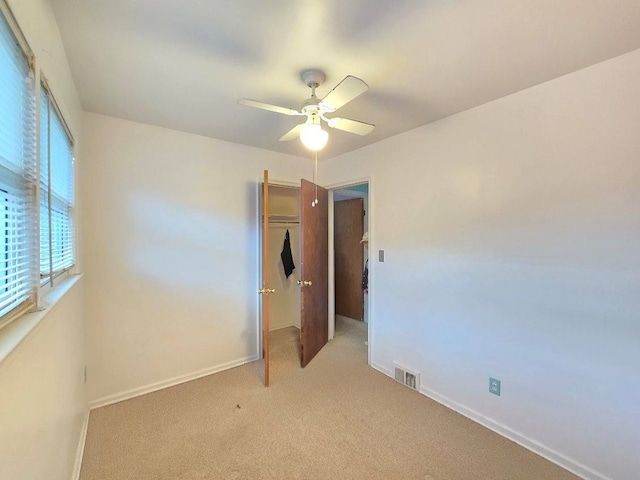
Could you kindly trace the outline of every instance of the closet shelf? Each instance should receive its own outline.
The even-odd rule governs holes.
[[[295,224],[299,224],[299,215],[268,215],[268,223],[280,223]]]

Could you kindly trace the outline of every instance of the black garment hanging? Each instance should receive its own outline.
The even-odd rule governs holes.
[[[362,276],[362,289],[364,290],[368,290],[368,259],[367,259],[364,270]]]
[[[281,259],[284,267],[284,271],[287,278],[290,276],[295,268],[295,266],[292,255],[290,243],[290,237],[289,230],[287,230],[285,236],[283,247],[281,254]]]

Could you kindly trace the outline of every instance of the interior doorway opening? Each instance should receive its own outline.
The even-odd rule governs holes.
[[[333,239],[333,258],[331,262],[333,269],[333,302],[332,309],[334,325],[333,336],[342,334],[361,337],[361,341],[368,345],[369,302],[368,293],[368,243],[367,239],[369,230],[369,182],[363,182],[333,189],[333,217],[332,221]]]

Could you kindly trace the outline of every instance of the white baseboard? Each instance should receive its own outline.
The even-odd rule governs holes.
[[[441,395],[434,391],[425,387],[421,387],[419,392],[446,407],[453,410],[483,426],[533,452],[586,480],[612,480],[612,479],[564,455],[549,448],[544,445],[521,434],[508,427],[485,416],[461,404]],[[393,372],[382,365],[372,362],[371,367],[392,378],[394,378]]]
[[[270,328],[269,332],[274,332],[285,328],[294,327],[300,329],[300,327],[294,323],[291,323],[286,325],[282,325],[272,328]]]
[[[478,412],[448,398],[443,396],[432,390],[425,387],[420,387],[420,393],[474,421],[510,440],[554,463],[586,480],[611,480],[610,478],[560,453],[555,451],[536,441],[527,437],[512,429],[483,415]]]
[[[158,382],[119,393],[103,397],[89,402],[89,409],[91,410],[127,400],[156,391],[190,381],[255,361],[259,359],[258,355],[254,355],[204,369],[199,371]]]
[[[79,480],[80,476],[83,457],[87,434],[89,419],[89,410],[85,411],[85,415],[81,432],[78,443],[76,457],[73,471],[72,476],[72,480]]]

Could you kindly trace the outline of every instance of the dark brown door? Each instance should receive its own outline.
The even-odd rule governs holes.
[[[363,233],[364,204],[362,198],[334,202],[334,240],[335,262],[335,314],[358,320],[363,320],[364,310],[364,297],[362,288],[363,252],[361,241]]]
[[[301,191],[300,195],[301,203],[300,213],[301,231],[301,282],[305,282],[301,287],[301,334],[302,356],[301,362],[303,367],[307,365],[328,341],[328,194],[326,190],[303,179],[301,183]],[[317,204],[313,203],[317,198]]]
[[[265,386],[269,386],[269,273],[268,269],[269,263],[269,259],[268,255],[269,249],[269,239],[268,235],[269,231],[269,194],[268,171],[264,170],[264,175],[262,193],[262,226],[261,230],[262,240],[262,250],[261,254],[262,260],[262,270],[261,287],[259,291],[261,298],[262,339],[264,366],[264,382]]]

